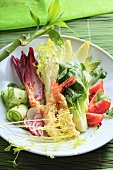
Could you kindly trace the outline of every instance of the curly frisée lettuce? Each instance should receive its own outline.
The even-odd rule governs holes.
[[[37,44],[37,49],[36,47],[35,51],[38,52],[37,58],[39,62],[37,70],[37,73],[45,86],[45,92],[46,100],[47,102],[50,96],[51,90],[51,85],[53,81],[57,79],[59,66],[59,63],[72,61],[73,59],[71,43],[68,39],[62,46],[63,47],[56,48],[55,43],[50,39],[49,38],[47,42],[43,42],[39,44]]]

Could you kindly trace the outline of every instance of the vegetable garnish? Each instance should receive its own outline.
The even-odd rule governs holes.
[[[93,71],[91,71],[92,78],[91,83],[92,85],[96,83],[99,79],[103,79],[107,76],[107,72],[103,70],[104,69],[100,66],[99,66]]]
[[[39,78],[36,73],[36,69],[38,65],[38,63],[36,59],[35,60],[34,52],[33,48],[29,48],[29,52],[27,57],[23,51],[22,52],[21,57],[20,59],[16,58],[13,55],[12,58],[12,62],[14,66],[19,78],[21,82],[24,86],[25,88],[26,86],[26,82],[29,83],[27,82],[31,83],[35,82],[34,92],[35,98],[37,98],[39,100],[43,100],[43,96],[42,83],[40,79]]]
[[[113,106],[111,109],[107,110],[106,115],[106,116],[108,119],[112,119],[113,117]]]
[[[10,140],[9,142],[9,146],[7,148],[3,149],[8,152],[9,151],[13,148],[14,154],[16,154],[16,155],[13,161],[9,161],[12,162],[14,167],[17,167],[18,166],[17,161],[20,151],[25,150],[25,148],[26,147],[22,146],[15,147],[15,144],[14,146]]]

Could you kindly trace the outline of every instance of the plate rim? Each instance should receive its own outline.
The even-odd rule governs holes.
[[[61,35],[62,38],[69,39],[67,38],[75,40],[82,42],[86,42],[86,41],[90,42],[90,45],[98,49],[109,56],[113,61],[113,58],[111,54],[108,53],[110,52],[108,52],[101,47],[100,47],[97,45],[87,40],[79,38],[73,36],[65,35]],[[13,42],[12,42],[8,44],[7,45],[0,49],[0,53],[2,53],[6,48],[10,46]],[[50,37],[46,34],[47,35],[43,35],[34,39],[34,40],[40,38],[48,38]],[[26,47],[24,46],[19,46],[16,48],[21,47]],[[32,39],[31,43],[33,41]],[[11,54],[12,53],[8,54],[11,55]],[[16,49],[15,48],[15,50],[16,50]],[[1,62],[2,62],[2,61],[1,60]]]

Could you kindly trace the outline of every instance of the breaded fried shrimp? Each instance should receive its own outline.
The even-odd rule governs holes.
[[[71,115],[65,98],[61,92],[61,85],[59,89],[59,87],[58,83],[54,82],[53,81],[52,87],[52,91],[51,96],[48,102],[45,107],[44,114],[46,130],[51,137],[55,137],[60,136],[66,138],[76,137],[80,134],[79,133],[75,128],[75,125],[72,120],[72,113]]]
[[[38,100],[35,99],[34,94],[34,89],[35,83],[25,83],[25,87],[28,94],[28,96],[31,108],[32,107],[37,107],[41,110],[40,111],[42,115],[44,111],[44,105],[41,105]]]

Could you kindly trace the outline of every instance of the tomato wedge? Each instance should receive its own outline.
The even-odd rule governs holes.
[[[96,103],[97,101],[97,99],[96,99],[99,92],[100,92],[104,93],[103,92],[100,88],[92,98],[89,103],[89,105],[92,105]]]
[[[99,90],[103,91],[104,93],[103,82],[101,79],[98,83],[99,84],[93,85],[95,86],[90,87],[89,92],[89,100],[90,102],[93,97],[98,91]]]
[[[111,102],[103,100],[99,100],[101,101],[95,103],[91,105],[89,105],[88,110],[89,113],[94,113],[101,114],[106,113],[106,111],[110,108]]]
[[[95,126],[101,123],[104,118],[104,115],[102,114],[90,113],[88,113],[86,114],[88,126],[91,127]]]

